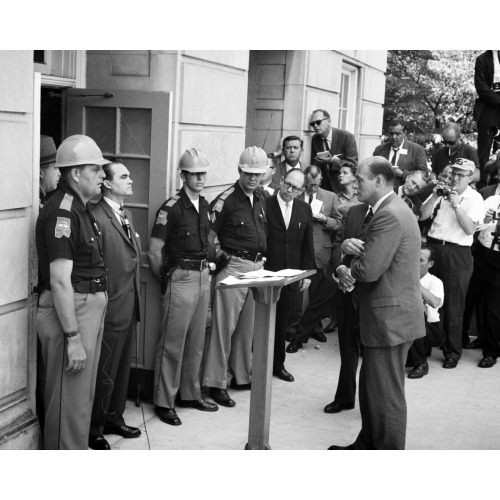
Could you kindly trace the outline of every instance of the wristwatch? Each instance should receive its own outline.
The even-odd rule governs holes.
[[[454,206],[455,211],[459,209],[461,206],[461,201],[455,208]]]
[[[78,330],[74,330],[70,332],[64,332],[64,336],[67,338],[75,337],[75,336],[79,334],[79,332]]]

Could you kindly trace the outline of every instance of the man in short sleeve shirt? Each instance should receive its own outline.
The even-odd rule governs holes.
[[[442,321],[446,336],[443,352],[445,359],[443,368],[455,368],[461,356],[462,348],[462,326],[466,294],[473,267],[471,248],[474,233],[479,222],[484,217],[484,203],[481,195],[469,186],[475,171],[474,161],[458,158],[452,166],[450,193],[442,197],[438,193],[443,187],[442,183],[437,183],[432,193],[422,206],[422,221],[432,217],[432,223],[428,232],[427,242],[435,251],[435,276],[443,281],[444,289],[444,302],[442,310]]]
[[[36,226],[36,244],[44,289],[40,296],[37,317],[37,329],[41,344],[44,363],[46,367],[44,449],[87,449],[88,437],[107,299],[106,288],[106,271],[98,240],[98,227],[87,203],[99,193],[104,176],[102,165],[110,162],[103,159],[100,149],[91,138],[79,134],[66,138],[57,151],[56,165],[62,173],[59,189],[48,201],[40,213]]]
[[[262,175],[267,171],[267,154],[260,148],[253,146],[244,150],[240,157],[238,166],[239,178],[234,185],[216,197],[211,206],[210,214],[211,224],[210,235],[211,255],[215,256],[215,237],[221,244],[216,256],[224,267],[216,276],[217,283],[229,276],[261,269],[264,264],[264,257],[266,253],[266,208],[264,196],[257,191]],[[227,392],[227,369],[232,373],[231,387],[241,389],[249,389],[251,380],[253,332],[255,304],[252,293],[248,288],[240,288],[224,290],[219,288],[215,290],[212,320],[212,329],[207,354],[203,385],[210,387],[210,395],[215,402],[226,407],[232,407],[236,405]]]

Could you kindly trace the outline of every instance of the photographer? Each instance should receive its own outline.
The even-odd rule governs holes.
[[[451,183],[448,185],[440,181],[435,187],[432,194],[422,205],[422,220],[433,218],[426,240],[435,251],[435,275],[443,281],[445,297],[442,313],[446,339],[443,349],[445,360],[442,368],[455,368],[461,356],[462,346],[462,323],[466,294],[473,266],[471,247],[475,230],[484,213],[484,203],[481,195],[469,187],[475,170],[474,162],[459,157],[451,167]]]

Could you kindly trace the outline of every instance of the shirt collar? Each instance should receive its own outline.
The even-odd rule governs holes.
[[[103,197],[106,203],[114,210],[118,212],[121,210],[122,206],[116,202],[107,197],[103,195]]]
[[[87,206],[83,201],[80,195],[67,183],[61,178],[58,185],[58,189],[60,189],[65,193],[72,195],[82,207],[86,208]]]
[[[372,209],[374,215],[384,200],[390,196],[390,195],[395,193],[392,191],[391,191],[385,195],[376,202],[376,203],[372,208]]]
[[[279,193],[277,195],[278,202],[282,211],[285,209],[286,202],[283,200]],[[293,206],[293,200],[294,202],[293,198],[289,203],[289,207],[292,208]]]

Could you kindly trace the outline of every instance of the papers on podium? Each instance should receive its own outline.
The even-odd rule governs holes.
[[[256,281],[266,281],[264,280],[274,281],[278,279],[284,279],[289,277],[293,277],[302,273],[302,270],[286,269],[275,272],[263,269],[239,274],[236,276],[229,276],[218,283],[225,285],[249,283]]]

